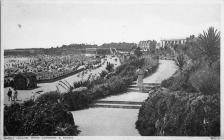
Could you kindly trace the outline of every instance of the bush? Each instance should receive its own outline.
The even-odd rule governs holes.
[[[189,79],[195,89],[196,89],[202,93],[206,95],[220,93],[220,75],[216,72],[210,68],[202,68],[200,69],[194,73],[190,75],[190,79]]]
[[[178,66],[180,70],[182,70],[186,62],[186,61],[183,54],[179,54],[176,59],[175,62],[177,66]]]
[[[107,71],[103,70],[100,74],[100,77],[103,78],[107,75]]]
[[[103,90],[102,84],[100,84],[95,86],[91,89],[91,95],[93,100],[98,99],[104,97],[103,92],[106,92],[104,91]]]
[[[138,47],[134,50],[134,55],[135,53],[136,57],[139,57],[143,55],[141,51],[141,49],[142,48]]]
[[[39,96],[38,97],[35,102],[36,102],[40,104],[44,104],[45,103],[49,104],[56,103],[59,101],[57,100],[61,100],[61,94],[57,92],[53,91],[51,92],[47,92],[49,93],[42,94]]]
[[[114,65],[108,62],[107,61],[106,69],[108,72],[112,72],[114,69]]]
[[[149,97],[140,109],[138,120],[135,125],[142,135],[151,135],[188,136],[220,136],[220,55],[220,32],[218,32],[213,28],[209,28],[208,32],[204,32],[196,39],[190,40],[186,44],[185,54],[191,59],[186,67],[181,68],[176,74],[161,83],[162,86],[171,89],[166,92],[163,90],[158,91]]]
[[[135,75],[136,71],[135,73],[136,67],[131,65],[128,65],[118,74],[123,77],[127,77]]]
[[[212,64],[212,68],[214,71],[215,72],[220,75],[220,60],[217,61],[216,61]]]
[[[93,75],[91,80],[90,76],[91,78],[91,74],[86,81],[82,81],[74,82],[73,84],[73,88],[71,89],[82,87],[87,87],[89,89],[93,87],[95,85],[103,83],[105,81],[104,78],[100,77],[94,77]]]
[[[91,100],[90,96],[87,95],[87,92],[89,91],[77,91],[75,92],[67,93],[63,95],[63,104],[67,106],[65,107],[68,107],[69,110],[77,110],[82,109],[88,107],[88,106],[91,102]]]
[[[161,82],[161,86],[167,88],[168,88],[173,91],[183,90],[185,91],[192,92],[196,92],[200,91],[197,85],[198,83],[199,85],[199,81],[204,81],[206,80],[201,78],[206,77],[210,74],[208,74],[207,65],[205,61],[200,61],[202,62],[197,61],[193,61],[188,65],[181,71],[177,71],[174,75],[167,79]],[[209,71],[213,71],[213,74],[218,74],[218,64],[216,63],[214,63],[214,67],[216,68],[215,72],[212,67]],[[216,77],[218,78],[214,81],[217,81],[216,85],[219,85],[218,80],[220,78]],[[203,72],[201,71],[207,71],[207,73]]]
[[[202,95],[195,93],[187,93],[182,91],[176,92],[166,92],[161,89],[149,96],[142,106],[139,111],[138,119],[136,123],[136,127],[141,135],[156,136],[156,135],[163,136],[220,136],[220,98],[217,94],[213,95]]]
[[[189,71],[182,71],[184,72],[179,72],[175,75],[167,79],[162,81],[161,84],[162,87],[168,88],[173,91],[178,91],[178,90],[191,92],[195,92],[196,90],[191,84],[189,81]]]
[[[73,88],[85,87],[89,88],[91,86],[91,82],[88,80],[84,81],[78,81],[73,83]]]
[[[161,82],[161,86],[167,88],[171,87],[175,78],[172,76],[170,78],[166,79]]]
[[[111,78],[107,81],[107,82],[109,86],[110,94],[118,94],[126,90],[127,88],[127,83],[124,83],[124,81],[121,77],[117,76],[115,78],[115,76]]]
[[[104,83],[94,86],[91,90],[91,95],[95,96],[92,98],[97,99],[102,98],[109,95],[119,94],[126,90],[127,89],[127,85],[131,83],[133,81],[131,81],[132,79],[117,77],[119,76],[113,76]]]
[[[63,104],[59,103],[54,103],[52,102],[51,104],[43,102],[42,98],[40,98],[38,102],[34,102],[31,100],[26,102],[22,104],[14,104],[10,106],[5,106],[4,111],[4,135],[7,136],[61,136],[59,135],[73,136],[78,135],[79,131],[80,132],[74,122],[73,117],[71,113],[67,111]]]

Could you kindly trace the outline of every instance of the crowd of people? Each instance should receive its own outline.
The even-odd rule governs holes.
[[[5,58],[4,68],[4,72],[5,76],[9,76],[13,74],[21,72],[21,73],[26,72],[31,72],[36,74],[38,80],[45,79],[54,78],[58,76],[72,72],[82,67],[92,66],[101,63],[101,59],[99,58],[91,57],[83,55],[62,55],[58,56],[42,55],[36,55],[38,56],[22,57],[9,57]]]

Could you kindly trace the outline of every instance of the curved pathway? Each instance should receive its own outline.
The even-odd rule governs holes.
[[[141,104],[148,96],[148,93],[139,92],[135,81],[129,88],[128,92],[120,95],[116,95],[105,98],[97,101],[91,108],[78,111],[74,111],[72,112],[76,125],[78,125],[81,131],[80,135],[91,136],[135,136],[139,135],[138,131],[135,128],[135,124]],[[155,86],[161,83],[162,80],[166,79],[172,75],[177,69],[177,68],[174,62],[170,60],[160,60],[159,66],[156,72],[150,76],[145,78],[144,81],[145,87]]]

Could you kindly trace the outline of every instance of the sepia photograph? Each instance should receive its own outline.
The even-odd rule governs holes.
[[[1,0],[1,124],[1,134],[0,139],[35,138],[43,136],[54,136],[51,138],[60,138],[64,136],[75,139],[79,136],[140,136],[135,138],[158,138],[162,139],[171,136],[175,138],[208,138],[221,139],[223,133],[221,127],[221,69],[220,65],[221,53],[221,17],[222,9],[224,1],[220,0],[191,1],[181,0],[162,0],[158,1],[152,0],[65,0]]]

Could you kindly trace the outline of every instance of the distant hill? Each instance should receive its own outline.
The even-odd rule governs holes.
[[[62,45],[61,47],[57,47],[53,48],[54,47],[48,48],[38,48],[20,49],[14,49],[8,50],[10,49],[4,50],[4,55],[7,56],[13,55],[14,56],[22,55],[23,56],[31,56],[40,54],[53,55],[61,55],[78,54],[82,54],[86,53],[86,49],[89,48],[96,48],[99,55],[100,54],[106,54],[110,53],[109,49],[111,48],[115,48],[118,50],[123,51],[127,51],[129,52],[138,46],[134,43],[129,43],[123,42],[121,43],[106,43],[99,46],[95,44],[94,45],[88,44],[78,44]]]
[[[135,43],[129,43],[123,42],[121,43],[106,43],[101,45],[100,47],[103,48],[116,48],[117,50],[124,51],[128,51],[129,52],[134,49],[137,48],[137,44]]]

